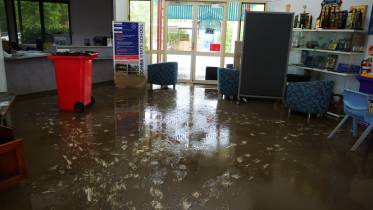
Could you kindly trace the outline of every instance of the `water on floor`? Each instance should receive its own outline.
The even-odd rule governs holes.
[[[336,120],[324,118],[307,121],[306,116],[294,114],[289,117],[280,102],[251,100],[246,104],[238,105],[230,101],[218,99],[216,90],[200,86],[178,85],[176,90],[139,90],[117,89],[111,86],[98,87],[93,90],[96,97],[96,105],[83,114],[60,112],[57,107],[55,95],[21,98],[15,104],[12,114],[16,135],[24,139],[29,178],[25,182],[0,193],[0,209],[133,209],[209,209],[258,210],[275,209],[298,210],[349,209],[364,210],[373,209],[373,152],[369,143],[362,145],[358,152],[348,152],[353,140],[347,128],[341,131],[334,140],[328,141],[325,136],[337,124]]]

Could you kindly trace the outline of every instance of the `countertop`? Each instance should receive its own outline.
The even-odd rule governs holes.
[[[10,57],[5,57],[4,55],[4,59],[5,61],[10,60],[21,60],[25,59],[42,58],[46,57],[50,54],[49,53],[39,52],[33,52],[31,53],[24,53],[14,56],[14,55]]]

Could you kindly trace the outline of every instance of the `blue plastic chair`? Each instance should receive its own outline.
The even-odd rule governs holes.
[[[356,142],[351,149],[351,151],[356,150],[359,146],[365,139],[373,129],[373,117],[371,113],[369,113],[369,97],[367,94],[359,92],[346,89],[343,94],[344,98],[344,110],[346,115],[333,131],[332,131],[328,137],[329,139],[333,137],[336,133],[351,116],[353,120],[352,132],[354,137],[357,137],[357,121],[363,121],[370,124],[361,136]]]

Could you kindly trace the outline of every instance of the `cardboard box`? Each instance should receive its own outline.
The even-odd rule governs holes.
[[[0,190],[4,189],[13,185],[27,178],[26,165],[24,155],[24,151],[23,140],[20,139],[14,140],[14,136],[12,130],[6,127],[0,126],[0,137],[2,140],[0,143]]]
[[[237,41],[235,42],[234,57],[234,68],[238,70],[242,69],[241,68],[241,61],[243,50],[243,42],[241,41]]]
[[[123,72],[116,72],[114,76],[114,80],[116,87],[121,88],[145,88],[147,84],[147,81],[145,76],[141,76],[135,73],[133,74],[131,74]]]

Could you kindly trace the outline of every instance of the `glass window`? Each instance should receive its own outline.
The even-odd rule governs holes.
[[[41,40],[42,36],[41,35],[41,28],[39,8],[39,2],[27,1],[17,1],[16,4],[16,8],[17,26],[20,38],[20,43],[25,44],[35,44],[37,39]]]
[[[70,35],[69,8],[69,4],[60,2],[45,2],[41,5],[43,12],[43,17],[41,17],[39,5],[39,1],[35,0],[15,0],[16,21],[18,34],[18,39],[20,44],[36,44],[38,39],[42,43],[44,43],[44,48],[49,46],[45,46],[45,44],[71,44]],[[41,19],[45,20],[44,21],[44,25],[41,24]],[[42,34],[42,31],[45,31],[45,34]]]
[[[71,43],[70,40],[70,34],[69,13],[68,4],[60,3],[44,3],[44,20],[46,37],[46,41],[52,41],[56,44],[66,45]]]
[[[4,2],[4,0],[0,0],[0,26],[1,36],[1,40],[9,40],[8,33],[7,22],[6,13]]]
[[[202,52],[215,52],[217,53],[221,51],[222,35],[222,29],[224,14],[224,7],[220,4],[216,4],[212,5],[206,4],[208,5],[198,5],[198,13],[197,36],[197,51]]]
[[[242,42],[244,34],[243,28],[244,30],[244,23],[246,11],[265,11],[265,4],[246,3],[245,3],[243,3],[242,6],[241,24],[240,33],[240,39]]]
[[[239,19],[240,21],[239,14],[239,7],[240,3],[238,2],[229,2],[228,5],[228,16],[227,20],[226,39],[225,52],[228,53],[234,53],[235,40],[236,41],[237,40],[237,36],[239,24]]]
[[[150,48],[150,7],[151,1],[147,1],[131,0],[130,3],[130,21],[141,22],[145,22],[145,39],[146,43],[145,50],[149,50]]]
[[[153,0],[152,2],[153,6],[153,10],[152,25],[152,44],[152,50],[157,50],[158,48],[158,44],[160,45],[159,48],[160,50],[163,42],[158,43],[158,0]]]

